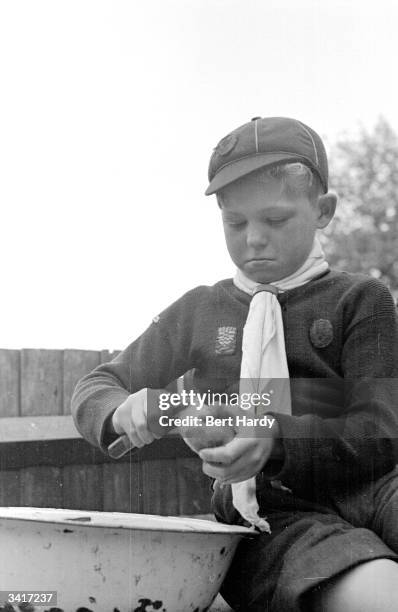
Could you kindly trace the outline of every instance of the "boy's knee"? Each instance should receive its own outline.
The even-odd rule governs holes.
[[[309,595],[308,600],[308,609],[312,612],[356,612],[390,612],[398,609],[398,563],[387,559],[379,559],[365,563],[345,572]]]
[[[378,492],[376,497],[377,507],[374,523],[372,528],[380,537],[394,552],[398,553],[398,524],[397,520],[398,510],[398,469],[393,471],[394,477]]]

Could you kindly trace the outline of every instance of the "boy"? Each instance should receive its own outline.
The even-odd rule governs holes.
[[[156,402],[167,383],[194,368],[193,386],[197,392],[234,390],[240,382],[290,378],[292,396],[271,405],[266,415],[275,420],[267,435],[251,437],[227,435],[223,445],[210,449],[196,444],[191,432],[183,431],[184,438],[202,457],[204,472],[216,480],[212,503],[218,521],[245,524],[233,494],[244,482],[255,482],[260,516],[267,515],[272,531],[241,543],[222,588],[222,595],[235,610],[286,612],[309,611],[384,612],[398,610],[398,474],[396,470],[398,427],[397,391],[394,378],[398,370],[398,322],[391,294],[381,283],[366,276],[330,270],[315,235],[332,220],[337,198],[328,191],[328,165],[322,141],[311,128],[291,118],[257,118],[231,132],[217,145],[210,162],[208,195],[215,193],[222,213],[227,248],[239,271],[233,280],[224,280],[211,287],[196,287],[155,318],[150,328],[111,363],[100,366],[78,384],[71,404],[77,426],[86,438],[104,450],[117,434],[127,434],[138,448],[159,436],[147,423],[147,405]]]

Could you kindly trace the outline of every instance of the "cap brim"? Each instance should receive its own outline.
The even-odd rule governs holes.
[[[307,165],[312,166],[306,158],[292,154],[280,152],[282,153],[259,153],[255,155],[231,162],[220,169],[214,177],[205,192],[205,195],[210,195],[215,193],[228,185],[258,169],[279,163],[284,161],[289,162],[302,162]]]

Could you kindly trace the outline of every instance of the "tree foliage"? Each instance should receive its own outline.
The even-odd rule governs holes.
[[[332,266],[345,270],[370,274],[384,281],[394,293],[398,293],[398,137],[384,118],[380,118],[371,132],[363,128],[356,137],[346,137],[333,146],[329,157],[330,167],[330,188],[337,192],[339,199],[338,207],[335,218],[326,231],[323,240],[325,251]]]

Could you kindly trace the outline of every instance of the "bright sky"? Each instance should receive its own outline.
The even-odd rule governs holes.
[[[233,267],[225,250],[219,215],[214,198],[205,198],[208,159],[213,148],[226,133],[255,116],[287,115],[303,120],[332,142],[340,132],[355,130],[360,123],[370,128],[382,113],[398,131],[398,87],[394,76],[398,47],[398,3],[394,0],[243,0],[2,0],[0,4],[0,165],[0,249],[1,263],[0,348],[123,348],[146,328],[153,316],[192,287],[233,275]]]

